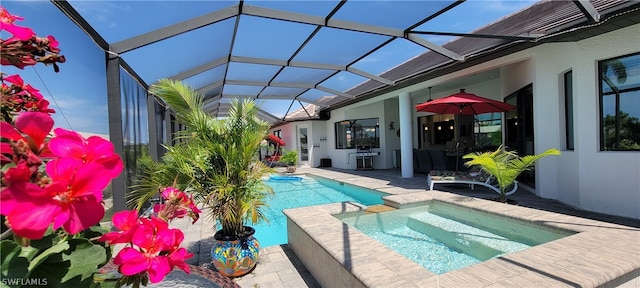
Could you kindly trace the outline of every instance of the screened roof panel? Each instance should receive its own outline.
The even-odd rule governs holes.
[[[318,69],[309,68],[293,67],[285,67],[277,76],[273,81],[275,83],[296,83],[307,84],[313,86],[318,83],[319,83],[336,72],[332,70]]]
[[[311,103],[316,103],[320,104],[322,103],[322,99],[326,97],[335,97],[335,96],[324,91],[319,90],[315,89],[311,89],[300,95],[297,99]]]
[[[198,74],[191,77],[185,78],[184,81],[196,89],[204,88],[212,83],[221,82],[224,80],[224,74],[226,69],[226,65],[220,65],[220,66],[213,68]]]
[[[264,87],[263,86],[259,86],[237,85],[232,85],[226,84],[228,85],[224,85],[223,91],[223,95],[235,96],[238,95],[257,96]]]
[[[349,72],[340,72],[320,84],[321,86],[325,87],[342,92],[347,90],[369,79]]]
[[[403,30],[419,22],[425,18],[456,2],[457,1],[348,1],[335,15],[332,19],[336,19],[366,24],[370,25],[388,27]]]
[[[294,102],[298,101],[287,99],[286,100],[280,99],[256,99],[255,102],[262,110],[267,111],[277,117],[282,118],[286,115],[287,112]]]
[[[573,41],[570,35],[588,35],[640,22],[636,19],[623,13],[640,9],[640,2],[627,0],[553,1],[516,0],[504,1],[473,0],[463,1],[430,0],[426,1],[388,1],[380,0],[264,1],[260,0],[234,1],[74,1],[51,1],[79,24],[88,21],[92,29],[85,29],[91,36],[94,29],[107,43],[104,49],[123,58],[147,85],[161,78],[183,79],[211,98],[211,109],[222,116],[228,104],[224,100],[235,96],[258,97],[264,104],[262,115],[273,121],[284,118],[294,99],[307,100],[302,104],[315,114],[318,103],[329,109],[383,92],[385,88],[437,74],[440,69],[451,70],[460,69],[468,60],[479,59],[515,46],[516,50],[551,41]],[[620,17],[624,21],[596,23],[602,19]],[[306,115],[298,111],[288,111],[296,117]],[[265,98],[289,98],[283,100]]]
[[[175,75],[219,58],[222,48],[219,44],[231,41],[229,37],[231,33],[227,33],[229,21],[223,21],[223,22],[193,30],[159,42],[132,50],[121,55],[130,66],[135,67],[136,72],[141,76],[144,81],[150,84],[155,82],[161,78],[171,77]]]
[[[260,93],[259,98],[286,98],[290,99],[299,95],[307,90],[307,89],[300,88],[278,87],[267,87]]]
[[[322,17],[324,17],[328,14],[338,5],[339,1],[333,0],[323,0],[319,1],[315,0],[293,1],[270,1],[254,0],[245,1],[245,4],[255,6],[264,7],[277,10],[292,12]]]
[[[487,25],[535,3],[538,0],[521,0],[499,1],[491,1],[472,0],[465,1],[433,19],[413,29],[419,31],[439,31],[446,32],[469,33]],[[461,13],[467,13],[473,11],[473,17],[461,17]]]
[[[380,45],[385,41],[387,41],[390,37],[372,34],[325,27],[320,30],[309,42],[294,59],[294,61],[304,62],[332,64],[345,66],[358,59],[364,54]]]
[[[70,2],[76,10],[81,13],[87,22],[92,25],[103,38],[111,43],[123,40],[132,37],[199,16],[237,4],[237,1],[100,1],[70,0]],[[152,4],[153,9],[149,9]]]
[[[428,50],[427,49],[413,42],[404,39],[398,38],[355,63],[352,67],[359,69],[378,75]]]
[[[233,51],[233,55],[261,58],[284,60],[288,60],[298,48],[308,37],[316,27],[310,25],[245,15],[241,15],[238,27],[238,32],[235,41]]]
[[[269,65],[265,65],[248,63],[244,63],[230,62],[226,78],[227,80],[246,81],[253,81],[266,83],[270,81],[280,69],[280,66]]]

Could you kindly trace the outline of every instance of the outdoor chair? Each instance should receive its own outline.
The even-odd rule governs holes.
[[[429,190],[433,190],[435,184],[468,184],[473,191],[476,185],[480,185],[488,188],[496,193],[500,194],[500,188],[494,180],[492,176],[484,172],[470,171],[460,171],[438,170],[431,170],[427,176],[427,185],[429,186]],[[514,180],[514,184],[509,191],[506,191],[505,195],[510,195],[516,192],[518,188],[518,182]]]

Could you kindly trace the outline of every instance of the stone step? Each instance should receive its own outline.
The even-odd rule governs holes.
[[[476,258],[483,261],[500,255],[518,251],[528,248],[530,246],[513,241],[506,238],[465,224],[426,212],[412,215],[407,221],[407,226],[414,230],[427,235],[451,248]]]

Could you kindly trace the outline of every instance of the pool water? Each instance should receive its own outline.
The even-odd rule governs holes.
[[[571,235],[573,232],[536,225],[462,207],[433,202],[429,205],[372,214],[354,214],[335,215],[345,223],[357,229],[429,270],[437,274],[441,274],[475,264],[492,258],[526,249],[530,247]]]
[[[382,197],[388,194],[324,178],[314,178],[306,176],[301,176],[301,179],[291,179],[289,180],[281,178],[267,179],[266,183],[274,189],[274,195],[267,199],[267,206],[262,209],[269,223],[262,223],[252,226],[257,232],[253,235],[258,239],[261,248],[276,245],[287,244],[286,216],[281,212],[286,209],[347,201],[357,202],[366,205],[383,204]]]

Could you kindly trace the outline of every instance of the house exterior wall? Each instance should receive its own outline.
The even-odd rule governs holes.
[[[636,151],[599,151],[599,106],[597,65],[600,60],[621,56],[640,51],[636,38],[629,35],[638,35],[640,25],[636,25],[573,43],[549,43],[516,53],[447,75],[430,80],[430,86],[438,85],[490,69],[500,69],[499,98],[491,96],[496,94],[492,80],[466,87],[468,92],[494,99],[500,100],[528,84],[533,82],[534,113],[535,153],[540,153],[549,148],[559,148],[562,152],[561,156],[544,158],[536,164],[536,188],[534,192],[542,197],[555,199],[580,209],[640,219],[640,154]],[[565,138],[564,97],[562,75],[569,70],[573,70],[574,118],[575,150],[566,150]],[[415,105],[427,100],[425,96],[414,98]],[[432,98],[439,98],[456,91],[450,91],[436,94]],[[427,114],[415,113],[419,116]]]
[[[599,151],[599,130],[598,61],[639,51],[638,38],[629,35],[638,35],[640,25],[635,25],[574,43],[548,43],[496,59],[465,69],[391,92],[381,96],[331,111],[331,119],[327,121],[315,121],[310,126],[316,138],[326,135],[327,141],[320,143],[320,147],[314,151],[313,162],[317,167],[321,158],[330,157],[335,168],[356,169],[355,159],[349,159],[348,153],[356,150],[335,149],[335,123],[347,119],[379,117],[381,148],[374,150],[382,152],[374,161],[374,169],[388,169],[393,167],[393,152],[401,146],[395,130],[388,130],[389,122],[394,121],[396,130],[400,127],[397,95],[402,92],[411,92],[413,106],[427,101],[428,96],[424,89],[431,86],[450,87],[431,94],[436,99],[458,92],[459,88],[465,88],[467,92],[496,100],[503,101],[506,96],[531,83],[533,87],[535,153],[540,153],[550,148],[560,149],[563,155],[544,158],[536,163],[536,188],[533,192],[544,198],[555,199],[580,209],[640,219],[640,153],[636,151]],[[575,150],[566,150],[563,73],[573,70],[574,120]],[[498,77],[467,83],[463,87],[450,84],[463,78],[494,69],[499,69]],[[413,146],[417,147],[417,117],[430,114],[412,111],[412,125]],[[295,136],[295,128],[290,134],[285,127],[296,124],[291,123],[281,127],[288,146],[296,140],[288,134]]]

